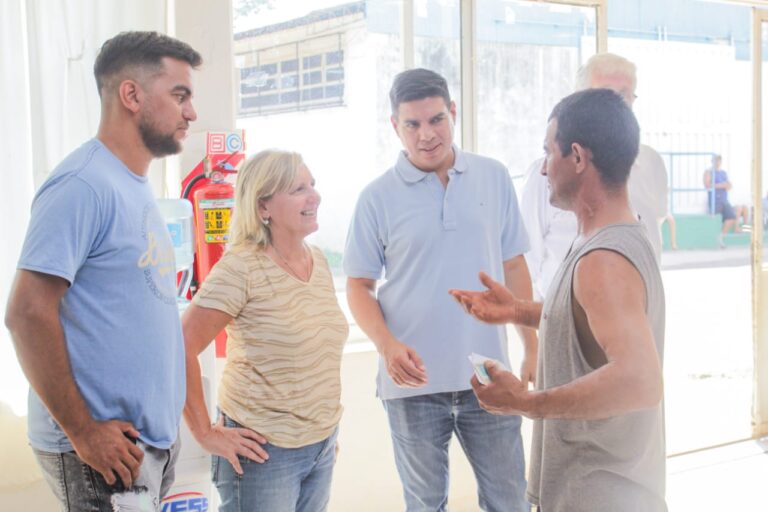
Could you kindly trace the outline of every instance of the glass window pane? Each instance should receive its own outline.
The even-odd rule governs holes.
[[[326,53],[326,64],[329,65],[340,64],[343,60],[343,50],[331,52]]]
[[[245,130],[247,151],[251,154],[267,148],[279,147],[300,152],[314,176],[323,199],[319,214],[320,230],[311,236],[311,242],[324,249],[335,272],[340,273],[339,264],[351,215],[359,193],[366,184],[394,164],[401,144],[391,128],[388,92],[395,74],[403,70],[401,39],[402,0],[352,2],[341,0],[302,0],[259,2],[233,0],[235,17],[234,52],[240,78],[237,127]],[[349,340],[354,343],[364,337],[354,326]],[[241,6],[257,7],[249,14],[238,14]],[[337,278],[336,287],[343,294],[345,280]],[[346,308],[346,299],[340,296],[339,304]]]
[[[333,81],[344,80],[344,68],[334,68],[332,69],[326,69],[326,81],[330,82]]]
[[[287,89],[294,88],[298,86],[298,75],[293,74],[289,75],[283,75],[281,78],[281,89]]]
[[[318,71],[314,71],[310,73],[303,73],[303,80],[302,84],[306,86],[307,85],[312,85],[320,83],[322,80],[322,72]]]
[[[303,69],[315,68],[320,66],[322,62],[322,55],[311,55],[313,56],[303,57]]]
[[[579,67],[585,60],[596,52],[595,9],[524,1],[479,0],[477,8],[477,87],[478,151],[499,160],[508,167],[519,193],[526,172],[534,161],[542,156],[542,144],[549,114],[558,100],[573,92],[574,78]]]
[[[414,66],[430,69],[440,74],[446,79],[452,99],[456,104],[458,113],[454,133],[454,139],[457,145],[461,146],[461,62],[460,39],[460,0],[414,0]]]
[[[286,73],[296,71],[298,68],[298,59],[293,59],[291,60],[281,62],[280,66],[281,70],[281,73]]]

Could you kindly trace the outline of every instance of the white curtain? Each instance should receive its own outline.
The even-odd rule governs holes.
[[[5,305],[28,219],[30,203],[33,191],[33,152],[30,103],[29,66],[26,38],[26,28],[24,0],[0,1],[0,163],[0,174],[4,183],[0,197],[0,215],[4,224],[3,250],[0,254],[0,298]],[[19,368],[6,330],[1,328],[2,336],[0,343],[0,407],[13,409],[17,414],[26,411],[26,382]]]

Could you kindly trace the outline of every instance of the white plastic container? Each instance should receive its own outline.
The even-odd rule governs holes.
[[[178,289],[178,298],[181,303],[185,301],[192,275],[192,268],[194,260],[193,208],[191,202],[185,199],[158,199],[157,204],[169,230],[174,249],[177,274],[181,273]]]

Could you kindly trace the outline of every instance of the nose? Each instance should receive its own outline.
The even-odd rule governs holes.
[[[433,127],[428,123],[424,123],[421,127],[419,131],[420,140],[425,141],[431,141],[434,137],[435,131]]]
[[[197,114],[195,109],[191,102],[189,102],[187,107],[183,110],[183,115],[186,120],[191,121],[195,121],[197,118]]]
[[[546,158],[543,158],[541,164],[540,169],[539,171],[541,175],[546,176],[547,176],[546,167],[546,162],[547,162]]]

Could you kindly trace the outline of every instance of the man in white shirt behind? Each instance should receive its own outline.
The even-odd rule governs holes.
[[[576,234],[576,219],[572,212],[561,210],[551,205],[549,201],[550,193],[547,178],[540,173],[543,159],[539,159],[528,168],[526,181],[521,196],[521,214],[529,235],[531,250],[525,255],[531,275],[535,297],[542,301],[557,270],[567,253]],[[660,261],[662,245],[660,225],[668,213],[668,180],[666,168],[660,155],[651,147],[641,144],[637,158],[630,172],[628,183],[630,204],[644,225],[658,262]],[[611,89],[621,95],[631,108],[636,97],[636,66],[625,58],[611,53],[603,53],[592,56],[579,70],[576,79],[576,89],[603,88]]]

